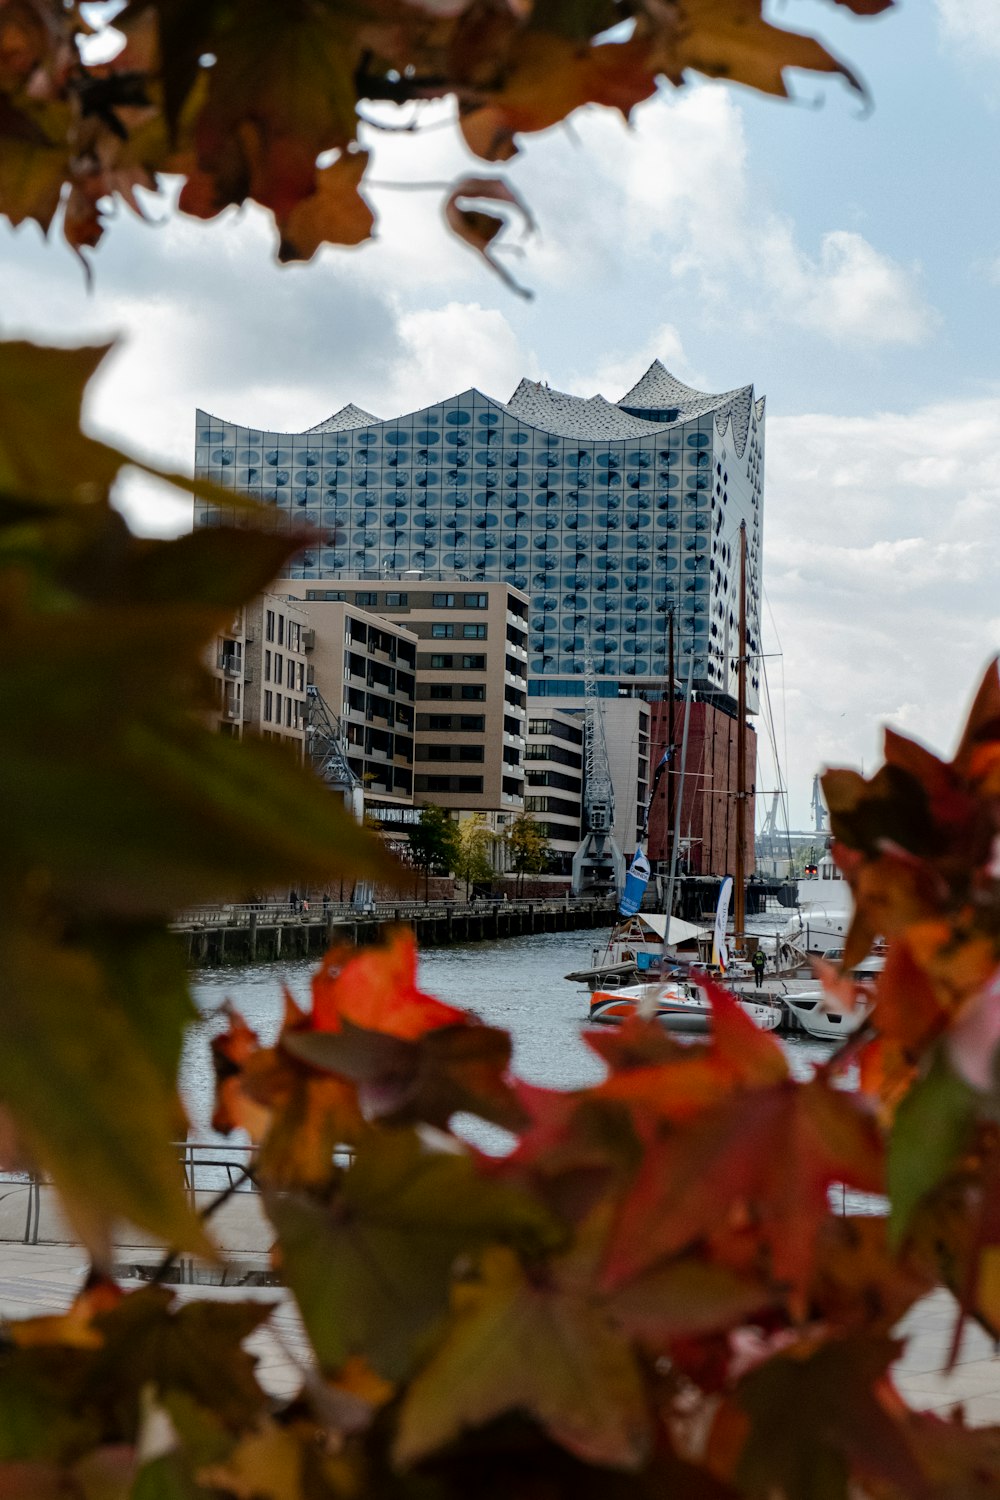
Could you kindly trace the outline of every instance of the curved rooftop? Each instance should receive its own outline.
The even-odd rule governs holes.
[[[694,389],[672,375],[659,360],[654,360],[643,376],[616,403],[599,394],[585,398],[554,389],[544,383],[523,378],[507,403],[487,398],[498,409],[542,431],[565,438],[586,441],[625,441],[655,434],[712,414],[720,436],[732,423],[734,447],[742,458],[752,424],[764,419],[764,397],[756,398],[752,384],[721,393],[708,393]],[[384,420],[351,403],[305,431],[309,434],[344,432],[377,425]]]

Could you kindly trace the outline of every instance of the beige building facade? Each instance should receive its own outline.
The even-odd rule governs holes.
[[[306,684],[316,688],[345,731],[347,760],[362,785],[367,810],[379,805],[408,806],[412,804],[417,637],[405,627],[342,600],[301,601],[296,604],[308,624]]]
[[[234,616],[209,650],[207,665],[213,682],[211,720],[218,732],[238,739],[250,733],[288,745],[301,760],[304,753],[306,712],[308,620],[296,601],[268,593],[258,597]]]
[[[417,804],[434,803],[456,812],[484,812],[492,828],[499,832],[524,805],[527,692],[527,597],[506,583],[468,585],[459,581],[445,584],[402,579],[383,583],[342,581],[335,589],[296,582],[281,584],[304,596],[304,607],[311,612],[330,605],[352,606],[399,628],[416,645],[412,797]]]

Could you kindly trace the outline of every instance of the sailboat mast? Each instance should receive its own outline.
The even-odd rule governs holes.
[[[674,611],[672,607],[669,614],[668,655],[669,670],[668,675],[668,746],[669,758],[666,769],[667,779],[666,823],[667,829],[666,853],[668,862],[671,858],[674,820],[674,807],[676,783],[676,770],[674,760],[675,732],[675,668],[674,645]]]
[[[746,805],[747,797],[746,774],[746,684],[747,662],[746,537],[746,526],[744,521],[740,528],[739,642],[738,671],[738,685],[736,828],[736,852],[734,882],[734,948],[739,949],[744,946],[746,910]]]

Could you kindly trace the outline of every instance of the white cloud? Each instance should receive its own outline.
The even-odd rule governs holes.
[[[1000,59],[1000,3],[996,0],[937,0],[937,11],[943,32],[962,49],[980,58]]]
[[[880,756],[881,728],[888,722],[949,753],[984,664],[1000,647],[996,609],[996,559],[1000,546],[1000,481],[994,457],[1000,449],[1000,402],[942,402],[913,411],[848,418],[821,415],[770,419],[768,426],[768,482],[765,500],[765,584],[781,644],[793,764],[787,768],[797,818],[806,818],[812,775],[822,762],[872,766]]]

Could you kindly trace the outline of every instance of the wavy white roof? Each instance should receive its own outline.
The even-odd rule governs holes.
[[[680,381],[667,370],[658,359],[654,361],[640,380],[615,404],[601,396],[583,398],[552,390],[543,384],[522,380],[507,405],[507,409],[522,419],[561,436],[594,439],[632,438],[663,430],[713,413],[719,433],[723,435],[732,421],[734,442],[738,455],[743,456],[753,414],[759,422],[764,415],[764,398],[755,401],[752,385],[717,394],[700,392]],[[659,419],[662,411],[676,411],[676,416],[666,421]],[[635,413],[649,410],[649,420]]]
[[[564,437],[587,439],[625,439],[643,436],[661,430],[663,424],[652,422],[630,415],[600,395],[589,398],[581,398],[551,389],[543,384],[523,379],[506,405],[508,411],[538,427]]]
[[[545,384],[523,378],[507,403],[493,402],[498,409],[545,432],[580,441],[624,441],[658,433],[711,414],[721,436],[732,422],[734,444],[738,455],[743,455],[752,422],[764,419],[764,398],[755,399],[752,384],[717,394],[697,391],[674,376],[656,359],[642,377],[617,403],[602,396],[580,397],[552,389]],[[350,403],[306,432],[312,434],[340,432],[378,425],[383,420]],[[663,412],[677,413],[668,420],[660,420]]]
[[[324,433],[351,430],[377,424],[381,419],[353,404],[348,404],[322,422],[306,430],[310,433]]]

